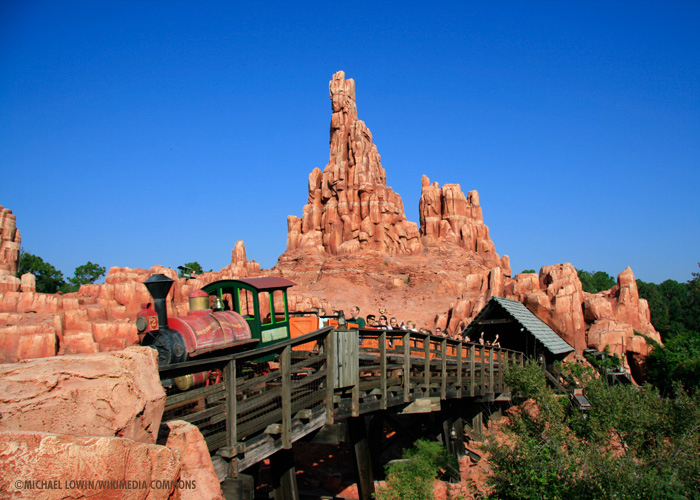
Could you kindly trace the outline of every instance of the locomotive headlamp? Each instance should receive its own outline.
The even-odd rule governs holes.
[[[136,320],[136,325],[138,332],[143,332],[146,330],[147,326],[147,321],[145,317],[141,316],[139,316]]]

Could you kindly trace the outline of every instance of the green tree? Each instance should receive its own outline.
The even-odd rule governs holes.
[[[652,324],[661,335],[663,341],[666,342],[675,336],[688,331],[700,333],[700,273],[694,272],[692,279],[685,283],[680,283],[674,280],[665,280],[661,284],[647,283],[637,279],[637,285],[640,297],[648,301]]]
[[[538,274],[535,270],[531,269],[526,269],[528,270],[523,270],[522,273],[525,273]]]
[[[62,272],[58,270],[49,263],[44,261],[41,257],[36,256],[21,249],[18,270],[18,276],[28,273],[35,274],[36,292],[47,293],[56,293],[65,283]]]
[[[697,452],[700,447],[700,394],[689,395],[678,385],[673,398],[662,398],[652,386],[609,385],[590,368],[578,370],[578,378],[591,405],[590,411],[584,413],[569,405],[569,398],[556,395],[546,384],[541,367],[533,362],[523,367],[515,367],[506,373],[506,382],[529,400],[510,412],[504,427],[509,439],[490,439],[486,446],[491,455],[493,471],[491,482],[496,497],[502,499],[577,499],[700,498],[700,457]]]
[[[581,270],[577,270],[578,276],[582,284],[583,291],[590,293],[596,293],[602,291],[608,290],[616,285],[616,280],[608,274],[602,271],[598,271],[593,273]]]
[[[195,262],[190,262],[183,265],[184,266],[179,266],[179,270],[178,275],[179,278],[185,277],[189,278],[191,274],[201,274],[203,271],[202,266],[198,262],[194,261]]]
[[[68,283],[61,287],[61,291],[66,292],[73,292],[78,291],[81,285],[94,283],[98,279],[105,275],[106,269],[105,267],[88,261],[87,263],[77,267],[74,272],[74,276],[68,280]]]
[[[456,458],[448,454],[442,444],[425,440],[419,440],[414,443],[414,447],[403,452],[401,460],[394,463],[387,467],[387,475],[386,486],[378,487],[375,494],[376,500],[429,500],[433,498],[433,480],[437,478],[440,473],[449,469],[459,470]]]
[[[646,336],[646,341],[653,346],[651,353],[646,357],[645,364],[647,371],[647,381],[655,386],[664,394],[672,393],[677,383],[681,384],[684,390],[692,393],[696,392],[700,386],[700,334],[692,331],[686,331],[676,335],[670,339],[662,346]]]

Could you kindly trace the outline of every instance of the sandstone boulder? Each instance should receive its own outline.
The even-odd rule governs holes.
[[[165,401],[165,394],[158,375],[156,350],[146,347],[132,347],[119,352],[77,355],[31,360],[0,366],[0,431],[24,431],[51,432],[76,436],[116,436],[147,443],[155,443]]]
[[[0,491],[9,496],[0,495],[4,498],[34,498],[48,500],[88,498],[121,499],[179,499],[181,492],[191,490],[196,491],[197,485],[180,482],[180,463],[177,452],[165,447],[112,437],[91,437],[64,435],[26,431],[0,431]],[[73,419],[81,418],[76,414]]]
[[[180,475],[180,479],[186,482],[193,482],[197,485],[196,489],[185,489],[181,491],[181,500],[198,500],[202,499],[223,500],[221,489],[205,440],[197,427],[187,422],[181,421],[171,421],[162,425],[158,443],[177,451],[182,466]]]

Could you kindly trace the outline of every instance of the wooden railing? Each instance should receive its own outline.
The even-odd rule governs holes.
[[[163,421],[184,419],[199,427],[210,449],[224,456],[236,457],[239,471],[283,448],[291,448],[293,442],[328,423],[374,411],[403,406],[402,412],[426,412],[438,409],[440,400],[469,397],[490,400],[505,392],[504,371],[508,364],[523,363],[523,353],[407,331],[364,330],[339,331],[329,327],[261,349],[167,366],[160,369],[161,380],[205,372],[223,374],[223,382],[179,392],[169,389]]]

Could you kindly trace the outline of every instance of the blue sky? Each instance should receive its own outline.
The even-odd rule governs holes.
[[[510,255],[513,272],[569,261],[580,269],[618,274],[628,265],[643,281],[689,280],[700,258],[700,2],[291,2],[63,1],[1,0],[0,17],[0,203],[15,212],[25,248],[71,276],[75,267],[89,260],[105,266],[149,267],[157,263],[172,267],[194,260],[215,271],[228,264],[235,241],[244,239],[249,257],[269,269],[286,248],[286,215],[302,216],[310,170],[327,164],[330,115],[328,80],[340,69],[356,82],[358,113],[372,131],[390,186],[403,197],[407,219],[417,222],[422,174],[439,183],[459,183],[465,193],[476,188],[498,253]]]

